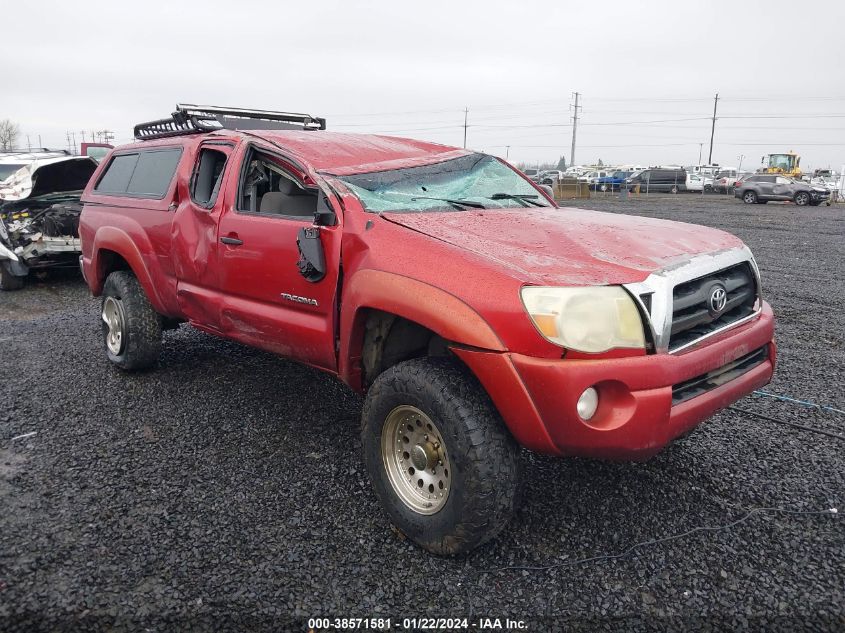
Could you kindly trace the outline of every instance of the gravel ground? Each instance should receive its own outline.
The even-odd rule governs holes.
[[[755,395],[737,406],[839,435],[822,435],[728,410],[718,415],[644,465],[525,456],[526,494],[522,509],[501,538],[460,559],[437,559],[397,537],[378,507],[362,466],[357,432],[361,400],[333,378],[261,352],[210,337],[185,326],[167,335],[159,369],[136,376],[112,370],[101,349],[97,303],[73,275],[31,285],[21,292],[0,294],[0,342],[4,407],[0,408],[0,631],[67,630],[305,630],[305,617],[385,617],[460,616],[522,619],[529,630],[663,629],[842,630],[845,626],[845,521],[826,509],[845,511],[845,416]],[[624,202],[610,196],[581,202],[579,206],[701,223],[738,233],[754,250],[764,277],[765,293],[777,313],[780,366],[768,391],[845,409],[845,309],[845,207],[798,209],[792,205],[745,206],[728,197],[644,196]],[[762,511],[746,514],[756,508],[781,508],[808,514]],[[633,544],[682,536],[630,550]],[[554,568],[500,570],[511,565]]]

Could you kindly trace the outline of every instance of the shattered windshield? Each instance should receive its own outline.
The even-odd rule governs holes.
[[[541,206],[551,206],[546,198],[539,193],[529,181],[495,158],[484,154],[472,154],[466,156],[430,165],[339,177],[359,199],[366,210],[374,213],[387,212],[452,211],[470,208],[490,209]]]

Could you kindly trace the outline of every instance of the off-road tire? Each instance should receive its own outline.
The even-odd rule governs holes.
[[[742,194],[742,199],[745,204],[753,204],[758,203],[759,199],[755,191],[747,191]]]
[[[504,527],[516,509],[520,476],[519,449],[483,388],[469,372],[454,360],[445,358],[424,358],[407,361],[393,366],[378,377],[369,390],[362,413],[362,443],[365,463],[378,498],[395,526],[408,538],[424,549],[439,555],[456,555],[471,550],[496,536]],[[415,407],[427,415],[440,431],[452,469],[449,494],[443,506],[434,514],[425,515],[411,509],[397,494],[389,478],[382,450],[382,437],[389,414],[402,405]]]
[[[797,192],[794,197],[794,201],[797,206],[807,206],[811,202],[811,198],[809,193],[804,192]]]
[[[25,279],[26,278],[13,275],[5,261],[0,261],[0,290],[5,291],[19,290],[24,287]]]
[[[135,371],[150,368],[157,363],[160,353],[162,338],[162,318],[153,308],[137,278],[129,271],[118,271],[110,273],[104,284],[101,308],[101,316],[107,300],[112,298],[118,301],[122,310],[122,345],[119,353],[114,353],[105,345],[107,355],[110,361],[122,370]],[[108,335],[109,327],[101,318],[104,341]]]

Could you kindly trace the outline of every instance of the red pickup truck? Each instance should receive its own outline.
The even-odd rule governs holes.
[[[432,553],[450,554],[469,550],[497,534],[515,508],[519,473],[519,445],[544,454],[644,460],[712,414],[770,381],[775,365],[772,310],[762,299],[759,272],[750,250],[736,237],[717,230],[675,222],[559,207],[540,188],[504,161],[484,154],[415,140],[325,132],[323,120],[303,116],[302,130],[233,130],[222,127],[209,114],[176,111],[173,118],[136,127],[139,142],[114,149],[99,165],[84,194],[80,228],[83,273],[93,294],[102,297],[103,338],[108,359],[123,370],[143,370],[157,364],[163,331],[185,322],[201,330],[291,358],[326,371],[366,395],[361,424],[364,459],[378,497],[397,528]]]

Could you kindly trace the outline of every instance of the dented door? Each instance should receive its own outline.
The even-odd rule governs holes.
[[[230,160],[234,147],[231,142],[211,141],[199,145],[190,178],[180,185],[179,198],[171,231],[171,244],[177,287],[177,300],[181,311],[191,323],[202,329],[217,331],[219,327],[220,303],[218,248],[217,231],[224,204],[225,193],[233,168]],[[220,174],[211,173],[211,182],[207,182],[209,175],[203,168],[204,161],[208,159],[209,154],[215,155],[224,162]]]
[[[217,251],[221,298],[219,325],[223,334],[236,340],[331,371],[336,370],[336,292],[338,280],[342,219],[334,226],[316,228],[325,254],[326,275],[318,281],[310,281],[300,272],[297,239],[300,229],[313,227],[314,217],[293,217],[238,209],[238,188],[244,187],[245,171],[243,161],[248,159],[249,148],[242,148],[237,177],[233,176],[228,188],[225,210],[219,222]],[[292,177],[299,179],[302,175],[291,172]]]

